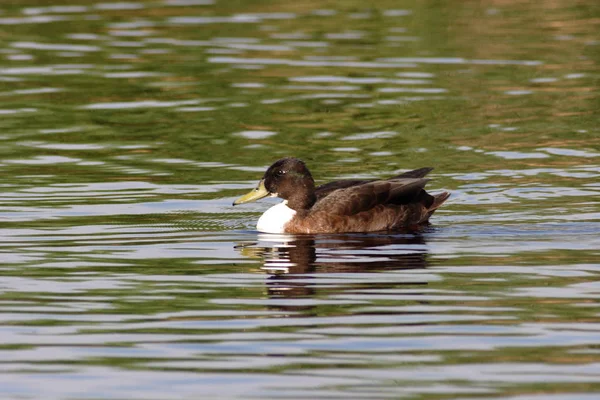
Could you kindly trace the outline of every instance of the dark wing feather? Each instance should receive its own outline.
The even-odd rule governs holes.
[[[374,180],[339,180],[337,181],[333,181],[319,186],[314,190],[318,200],[328,195],[334,191],[339,189],[343,189],[371,182]]]
[[[366,183],[345,188],[333,191],[327,196],[317,201],[311,211],[316,212],[322,211],[334,215],[341,215],[345,216],[354,215],[363,211],[367,211],[379,205],[395,205],[406,204],[418,200],[424,187],[428,180],[419,178],[403,178],[401,179],[371,181]]]
[[[428,173],[432,171],[434,168],[430,167],[423,167],[425,168],[420,168],[418,169],[405,172],[393,177],[388,179],[389,180],[393,179],[410,178],[421,178],[425,177]]]
[[[319,186],[314,190],[318,200],[328,195],[334,191],[339,189],[343,189],[368,183],[377,181],[376,179],[366,180],[347,180],[343,180],[333,181]],[[422,168],[405,172],[388,179],[388,180],[392,180],[406,178],[422,178],[434,169],[430,167]]]

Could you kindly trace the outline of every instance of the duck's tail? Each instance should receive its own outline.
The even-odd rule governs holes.
[[[442,192],[442,193],[434,195],[433,194],[434,199],[434,203],[430,206],[429,210],[433,211],[440,207],[450,196],[450,192]]]
[[[442,192],[442,193],[431,196],[433,197],[433,203],[428,207],[426,216],[425,220],[427,221],[432,214],[450,197],[450,193],[448,192]]]

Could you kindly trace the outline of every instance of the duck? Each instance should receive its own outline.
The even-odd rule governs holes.
[[[427,193],[424,188],[429,179],[423,178],[434,169],[427,167],[409,171],[386,179],[350,179],[338,180],[317,186],[309,170],[303,161],[294,157],[286,157],[276,161],[267,169],[255,189],[233,201],[234,206],[259,200],[266,197],[280,197],[283,201],[264,212],[257,222],[257,231],[266,233],[285,234],[355,233],[404,231],[428,224],[429,218],[450,196],[450,192],[444,192],[434,195]]]

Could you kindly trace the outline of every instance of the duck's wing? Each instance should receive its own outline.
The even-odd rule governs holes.
[[[424,177],[435,168],[429,167],[423,167],[425,168],[420,168],[418,169],[405,172],[391,178],[390,179],[412,178],[422,178]]]
[[[433,196],[426,193],[423,189],[429,179],[417,178],[401,178],[399,179],[368,181],[364,183],[332,191],[330,194],[318,200],[311,210],[315,212],[326,212],[333,215],[347,216],[354,215],[361,212],[370,210],[379,205],[395,205],[408,204],[418,202],[422,203],[427,209],[433,202]]]
[[[315,194],[318,200],[323,198],[327,196],[336,190],[341,189],[345,189],[354,186],[360,185],[374,181],[375,180],[351,180],[342,180],[334,181],[318,186],[315,190]]]
[[[357,186],[377,181],[376,179],[366,180],[339,180],[330,182],[319,186],[314,190],[318,200],[321,199],[338,189],[345,189],[350,187]],[[430,167],[422,168],[405,172],[388,179],[389,180],[395,180],[405,178],[423,178],[434,169]]]

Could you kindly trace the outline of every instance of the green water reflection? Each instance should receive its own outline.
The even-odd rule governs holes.
[[[158,0],[119,2],[18,0],[0,4],[0,367],[0,395],[7,398],[272,398],[503,398],[520,395],[530,398],[594,398],[600,390],[598,309],[600,150],[598,78],[598,7],[594,1],[509,2],[403,1],[260,1]],[[283,238],[258,235],[253,224],[268,204],[260,203],[233,209],[230,201],[254,185],[267,165],[288,154],[304,159],[319,182],[346,177],[377,177],[424,166],[435,166],[430,188],[454,193],[432,220],[433,225],[417,235],[365,235]]]

